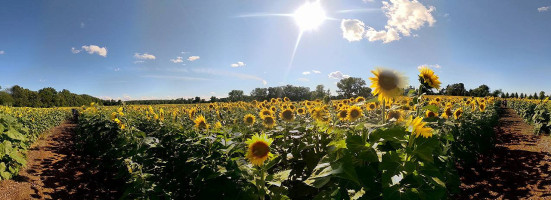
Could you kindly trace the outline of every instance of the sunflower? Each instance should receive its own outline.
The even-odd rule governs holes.
[[[351,106],[347,111],[347,119],[352,122],[357,120],[358,119],[363,116],[363,113],[361,108],[357,106]]]
[[[273,141],[273,140],[267,137],[266,134],[260,134],[262,135],[254,134],[252,138],[247,140],[246,143],[248,146],[248,150],[246,156],[247,159],[254,165],[259,166],[263,165],[264,161],[270,156],[271,156],[270,150],[270,146]]]
[[[484,112],[486,107],[486,104],[485,103],[481,103],[481,105],[480,103],[478,107],[481,112]]]
[[[412,116],[410,116],[408,120],[406,122],[407,131],[411,132],[415,137],[419,137],[419,135],[420,135],[426,138],[431,137],[432,137],[432,131],[433,129],[429,127],[425,127],[426,123],[427,122],[423,122],[421,117],[416,117],[414,120]]]
[[[289,122],[294,120],[294,114],[292,110],[288,109],[285,110],[280,113],[280,118],[284,120],[284,121],[288,121]]]
[[[453,113],[451,110],[451,107],[446,107],[446,108],[443,114],[442,115],[443,118],[447,119],[454,114]]]
[[[311,113],[313,118],[318,121],[322,121],[327,118],[328,120],[328,112],[324,109],[320,107],[317,107],[313,109]]]
[[[366,110],[372,110],[376,109],[376,104],[372,102],[373,103],[369,103],[366,108],[368,109]]]
[[[365,98],[361,96],[359,96],[354,100],[357,102],[361,102],[365,101]]]
[[[303,108],[298,108],[297,111],[298,114],[301,115],[305,114],[305,109]]]
[[[266,116],[273,116],[273,111],[269,110],[265,108],[264,109],[260,111],[259,115],[262,119],[263,118]]]
[[[389,111],[387,115],[387,119],[392,120],[390,119],[394,119],[398,122],[399,122],[403,121],[405,113],[399,110],[391,110],[393,111]]]
[[[438,114],[433,112],[434,111],[428,110],[427,110],[425,114],[427,118],[439,117],[438,116]]]
[[[273,116],[264,116],[264,118],[262,120],[264,127],[267,128],[271,129],[272,128],[275,126],[276,122]]]
[[[434,71],[429,68],[425,66],[419,69],[420,71],[419,79],[423,85],[423,83],[425,83],[432,88],[440,89],[440,85],[441,83],[438,76],[434,74]]]
[[[463,112],[462,108],[460,108],[456,110],[453,115],[454,115],[454,118],[457,119],[461,116]]]
[[[372,94],[378,95],[379,102],[385,99],[387,100],[392,98],[401,94],[401,88],[404,88],[407,83],[405,79],[402,75],[395,71],[381,68],[377,68],[377,69],[371,72],[376,76],[368,78],[372,81],[371,89],[373,88]]]
[[[206,120],[203,115],[199,115],[194,121],[195,125],[196,128],[201,129],[208,129],[209,127],[209,126],[206,121]]]
[[[215,129],[221,129],[222,127],[222,125],[220,121],[217,121],[214,126],[215,126]]]
[[[343,121],[347,119],[348,114],[348,110],[347,109],[343,109],[339,111],[337,115],[339,119],[339,120]]]
[[[245,124],[249,126],[254,124],[255,120],[256,119],[254,115],[250,114],[248,114],[244,116],[243,120]]]

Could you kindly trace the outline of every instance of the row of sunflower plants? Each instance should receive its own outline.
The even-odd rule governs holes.
[[[213,103],[207,104],[106,107],[91,106],[84,108],[78,122],[78,140],[83,149],[98,159],[98,167],[115,171],[118,177],[126,182],[123,198],[136,199],[328,199],[441,199],[453,196],[458,190],[459,180],[456,170],[456,163],[467,163],[479,154],[492,147],[494,138],[492,128],[497,120],[498,100],[491,98],[428,96],[420,93],[426,89],[439,88],[440,82],[432,70],[423,67],[420,72],[419,79],[421,83],[418,90],[402,96],[406,78],[394,70],[375,69],[371,78],[373,93],[377,98],[367,99],[361,97],[331,101],[309,101],[293,102],[287,98],[258,102]]]
[[[37,140],[42,133],[53,127],[58,125],[63,121],[69,117],[69,108],[17,108],[2,106],[0,106],[0,180],[4,180],[12,178],[14,175],[18,174],[19,170],[26,164],[26,154],[31,145]]]
[[[512,108],[527,122],[534,126],[534,133],[537,135],[544,133],[548,135],[551,131],[551,116],[549,112],[551,111],[551,106],[548,96],[546,99],[540,100],[531,99],[515,98],[511,98],[507,99],[508,106]]]

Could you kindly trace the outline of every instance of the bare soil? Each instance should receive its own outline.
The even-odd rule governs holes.
[[[533,127],[523,121],[512,109],[504,108],[504,112],[500,118],[499,124],[495,129],[497,142],[495,148],[486,154],[480,157],[477,163],[473,166],[469,168],[459,168],[459,174],[461,177],[461,193],[457,199],[551,199],[551,137],[548,135],[542,135],[538,136],[533,133]]]
[[[79,153],[74,144],[73,136],[76,125],[70,122],[66,122],[49,131],[45,136],[37,141],[29,151],[27,155],[27,164],[13,180],[6,180],[0,181],[0,199],[110,199],[115,199],[121,196],[116,187],[118,183],[108,178],[113,176],[91,168],[91,159]]]

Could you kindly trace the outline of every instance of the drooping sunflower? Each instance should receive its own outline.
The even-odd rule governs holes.
[[[348,114],[348,110],[346,109],[342,109],[338,111],[337,116],[339,119],[339,120],[343,121],[347,119]]]
[[[312,118],[313,118],[317,121],[322,121],[327,118],[328,118],[328,112],[324,109],[321,107],[315,107],[311,112]]]
[[[390,111],[389,111],[387,115],[387,119],[390,120],[394,119],[397,121],[395,122],[399,122],[403,121],[404,117],[404,115],[405,115],[403,111],[397,110],[392,110]]]
[[[271,116],[264,116],[264,118],[262,120],[264,127],[267,128],[271,129],[272,128],[275,126],[276,122],[273,116],[269,115]]]
[[[425,127],[426,123],[427,122],[423,122],[421,117],[416,117],[414,120],[412,116],[410,116],[408,120],[406,122],[407,131],[411,132],[415,137],[419,137],[419,135],[420,135],[426,138],[431,137],[432,137],[432,131],[433,129],[429,127]]]
[[[256,119],[254,115],[250,114],[246,114],[248,115],[245,115],[243,119],[244,123],[248,126],[253,125]]]
[[[205,117],[203,115],[199,115],[194,121],[195,125],[195,127],[202,130],[204,129],[208,129],[209,127],[208,123],[206,121]]]
[[[294,120],[294,114],[292,110],[288,109],[285,110],[280,113],[280,118],[284,120],[284,121],[288,121],[289,122]]]
[[[429,68],[425,66],[424,66],[419,69],[420,72],[419,79],[422,82],[420,83],[425,83],[432,88],[440,89],[440,85],[441,83],[438,76],[434,74],[434,71]]]
[[[456,110],[453,115],[454,115],[454,118],[457,119],[461,116],[463,112],[462,108],[460,108]]]
[[[347,119],[352,122],[357,120],[358,119],[363,116],[363,113],[361,108],[357,106],[351,106],[347,111]]]
[[[247,159],[254,165],[259,166],[263,165],[264,161],[269,158],[271,154],[270,151],[270,146],[273,141],[273,140],[267,137],[266,134],[260,134],[262,135],[254,134],[252,138],[247,140],[246,143],[248,146],[248,150],[246,156]]]
[[[438,114],[430,110],[427,110],[425,114],[427,119],[428,118],[438,117]]]
[[[371,83],[372,83],[371,88],[373,88],[372,95],[378,95],[379,101],[388,100],[396,96],[398,96],[402,93],[401,91],[407,84],[406,79],[399,73],[393,70],[385,69],[381,68],[377,68],[376,70],[371,71],[376,77],[370,77]]]

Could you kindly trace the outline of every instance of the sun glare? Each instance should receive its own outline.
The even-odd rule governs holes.
[[[325,14],[325,12],[321,6],[319,1],[317,1],[313,3],[307,2],[296,10],[294,14],[294,17],[297,24],[300,27],[301,31],[313,30],[320,26],[326,19],[327,18]]]

